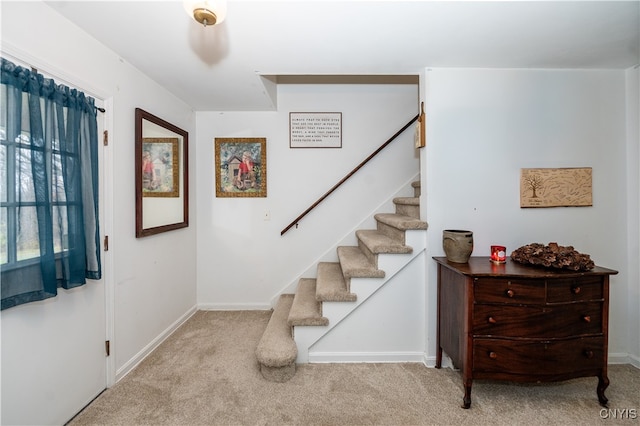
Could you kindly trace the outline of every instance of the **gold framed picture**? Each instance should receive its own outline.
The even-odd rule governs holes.
[[[215,138],[216,197],[267,197],[266,138]]]

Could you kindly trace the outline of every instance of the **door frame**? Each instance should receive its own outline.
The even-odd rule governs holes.
[[[110,355],[105,357],[106,367],[106,389],[111,387],[116,383],[115,342],[115,297],[113,279],[113,249],[112,238],[106,251],[104,246],[105,236],[113,236],[113,184],[114,172],[112,159],[113,155],[113,143],[112,139],[113,131],[113,96],[103,100],[105,112],[103,114],[103,130],[107,132],[107,144],[102,144],[102,169],[100,174],[101,182],[101,194],[100,198],[103,227],[101,231],[103,244],[102,251],[102,268],[105,293],[105,338],[109,342]]]

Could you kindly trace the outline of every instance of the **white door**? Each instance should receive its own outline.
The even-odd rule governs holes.
[[[103,251],[103,279],[98,281],[88,280],[86,285],[70,290],[59,289],[58,296],[43,301],[25,304],[2,311],[0,318],[1,324],[1,425],[59,425],[65,423],[105,389],[107,365],[105,346],[106,334],[106,301],[104,255]],[[104,152],[100,156],[100,201],[101,231],[104,236]],[[98,129],[101,136],[104,126],[104,114],[98,112]]]

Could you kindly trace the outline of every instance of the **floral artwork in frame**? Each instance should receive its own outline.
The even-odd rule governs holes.
[[[179,170],[180,166],[179,155],[178,138],[143,138],[142,145],[142,195],[145,197],[179,197]]]
[[[215,138],[216,197],[266,197],[267,170],[266,165],[266,138]]]

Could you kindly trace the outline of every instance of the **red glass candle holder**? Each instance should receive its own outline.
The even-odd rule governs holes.
[[[491,262],[498,264],[501,264],[506,262],[506,247],[504,246],[496,245],[492,245],[491,248],[491,253],[490,258]]]

